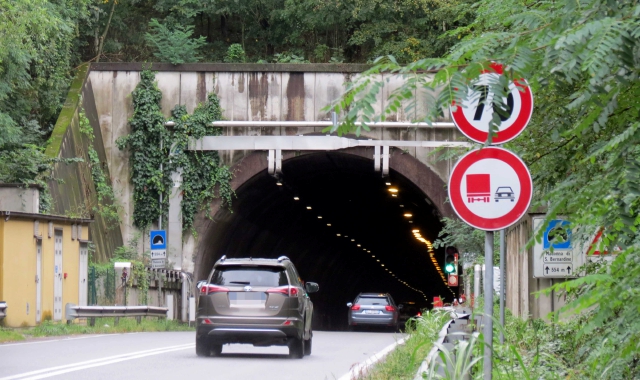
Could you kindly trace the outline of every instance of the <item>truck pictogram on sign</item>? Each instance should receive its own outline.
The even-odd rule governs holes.
[[[466,177],[467,191],[468,203],[481,202],[490,202],[491,193],[490,180],[490,174],[467,174]]]

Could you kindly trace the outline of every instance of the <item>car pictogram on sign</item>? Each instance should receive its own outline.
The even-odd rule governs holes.
[[[497,202],[501,200],[509,200],[512,202],[516,201],[515,200],[515,195],[511,187],[507,186],[501,186],[496,190],[494,198],[496,203]]]
[[[467,174],[466,177],[467,189],[467,193],[468,203],[481,202],[490,202],[491,191],[490,188],[490,174]]]

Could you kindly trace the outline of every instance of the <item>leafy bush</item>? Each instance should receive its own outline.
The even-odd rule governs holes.
[[[145,34],[145,39],[154,51],[154,56],[162,62],[169,62],[175,65],[184,63],[197,62],[201,57],[198,55],[201,48],[206,42],[206,38],[202,36],[198,38],[192,38],[194,26],[186,26],[176,25],[171,29],[161,23],[156,19],[151,19],[149,26],[150,32]]]
[[[224,61],[228,63],[244,63],[246,60],[246,55],[244,50],[241,44],[235,43],[230,45],[225,56]]]

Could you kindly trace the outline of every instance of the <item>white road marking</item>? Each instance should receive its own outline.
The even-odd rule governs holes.
[[[48,340],[36,341],[31,342],[13,343],[8,343],[0,344],[0,348],[5,347],[12,347],[24,345],[37,344],[47,343],[54,342],[67,341],[85,339],[95,338],[107,336],[118,335],[123,335],[121,334],[102,334],[100,335],[95,335],[85,336],[73,338],[68,338]]]
[[[181,350],[194,348],[195,344],[182,344],[184,345],[171,346],[149,350],[139,351],[97,359],[90,360],[61,366],[52,367],[11,376],[0,378],[0,380],[12,380],[16,379],[27,380],[33,380],[45,378],[89,368],[97,367],[129,360]]]

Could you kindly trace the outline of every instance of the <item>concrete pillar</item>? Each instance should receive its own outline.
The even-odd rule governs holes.
[[[182,169],[178,169],[177,171],[172,173],[172,177],[173,187],[172,186],[169,202],[169,207],[167,231],[168,248],[167,253],[168,262],[172,263],[175,270],[182,270],[183,263],[182,246],[182,220],[181,205],[183,197],[181,188],[182,182]]]

